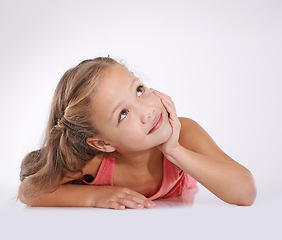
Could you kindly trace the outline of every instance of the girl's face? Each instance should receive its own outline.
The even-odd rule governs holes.
[[[109,69],[104,78],[98,83],[97,90],[93,99],[95,125],[99,131],[102,138],[106,143],[114,147],[117,152],[143,151],[157,146],[167,141],[172,133],[172,129],[168,119],[168,114],[160,99],[137,78],[126,69],[120,66],[116,66]]]

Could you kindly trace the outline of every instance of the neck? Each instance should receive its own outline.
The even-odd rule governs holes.
[[[116,160],[117,160],[119,164],[125,164],[136,169],[140,169],[146,167],[148,167],[150,164],[158,162],[160,160],[162,160],[163,156],[162,152],[156,147],[145,151],[137,152],[127,152],[125,153],[115,152]]]

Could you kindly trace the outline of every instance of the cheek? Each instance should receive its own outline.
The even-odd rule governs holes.
[[[148,94],[146,99],[148,104],[157,108],[158,109],[162,110],[165,109],[162,103],[160,98],[155,95],[151,92],[149,93],[151,94]]]
[[[131,142],[142,140],[144,136],[144,132],[143,132],[141,127],[137,124],[137,120],[135,123],[128,124],[126,136],[128,137],[129,141],[133,141]]]
[[[138,121],[133,119],[127,119],[130,121],[125,122],[124,126],[123,127],[119,129],[119,133],[116,135],[121,135],[116,138],[119,142],[119,140],[125,143],[126,142],[134,142],[139,141],[142,137],[144,133],[143,134],[142,130],[138,124],[137,125]]]

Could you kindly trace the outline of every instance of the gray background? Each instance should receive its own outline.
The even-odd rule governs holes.
[[[120,235],[129,239],[185,237],[202,238],[210,237],[226,239],[253,237],[281,236],[276,218],[281,212],[282,189],[281,164],[282,112],[281,108],[282,72],[282,2],[277,0],[253,1],[179,1],[116,1],[112,0],[98,1],[18,1],[1,0],[0,5],[0,74],[1,134],[0,187],[1,193],[0,206],[1,234],[27,239],[50,238],[54,232],[68,238],[87,237],[116,237]],[[139,211],[129,210],[122,212],[100,209],[28,208],[15,201],[20,163],[25,154],[39,147],[42,141],[54,90],[63,72],[87,58],[109,55],[125,62],[127,66],[149,86],[164,92],[172,97],[177,107],[178,115],[192,118],[202,125],[224,151],[252,171],[258,186],[258,199],[252,207],[236,207],[223,203],[200,186],[193,206],[185,207],[174,204],[160,204],[156,209]]]

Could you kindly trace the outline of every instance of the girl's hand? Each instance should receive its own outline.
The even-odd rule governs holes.
[[[95,207],[103,208],[107,208],[119,210],[123,210],[126,208],[139,209],[148,208],[152,208],[156,205],[151,201],[141,194],[128,188],[111,186],[92,186],[96,189],[93,191],[93,195],[95,199],[93,199],[91,205]]]
[[[153,89],[151,89],[152,92],[158,97],[159,97],[168,114],[169,121],[172,128],[172,133],[169,139],[164,143],[159,146],[159,148],[168,159],[170,160],[170,155],[171,157],[173,153],[176,148],[180,146],[179,143],[179,137],[181,125],[177,115],[175,106],[171,98],[163,93],[157,91]]]

